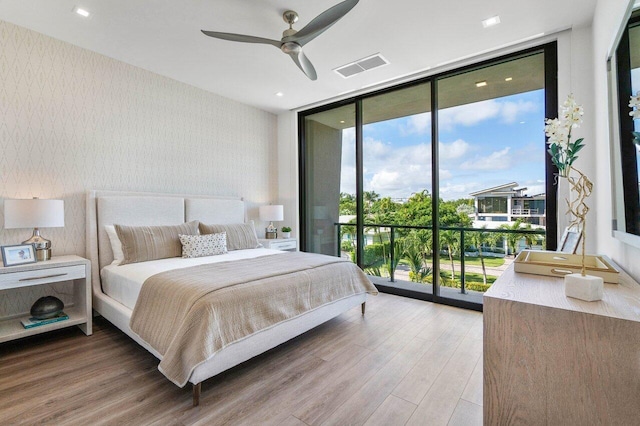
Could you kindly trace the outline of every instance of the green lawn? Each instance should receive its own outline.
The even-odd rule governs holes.
[[[484,262],[486,267],[498,267],[504,265],[504,258],[492,257],[485,257]],[[481,262],[479,257],[473,257],[465,256],[465,265],[477,266],[481,267]],[[441,255],[440,259],[441,263],[445,262],[450,265],[450,261],[448,255],[444,254],[446,255]],[[460,265],[460,256],[454,256],[453,259],[456,266]],[[426,258],[431,261],[431,257]]]

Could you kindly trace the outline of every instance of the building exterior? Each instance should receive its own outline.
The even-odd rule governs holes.
[[[473,214],[474,218],[474,225],[482,226],[486,225],[489,228],[495,228],[505,223],[510,223],[520,220],[525,223],[541,227],[545,227],[546,203],[545,193],[531,196],[525,195],[526,187],[521,187],[515,182],[506,184],[474,192],[468,195],[474,197],[475,214]]]

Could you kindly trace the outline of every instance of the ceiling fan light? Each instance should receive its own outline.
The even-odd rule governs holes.
[[[496,16],[491,17],[484,20],[482,22],[483,27],[486,28],[493,26],[494,26],[500,23],[500,18],[497,14]]]
[[[73,6],[75,7],[71,10],[76,14],[85,18],[87,18],[90,16],[90,12],[89,11],[78,6]]]

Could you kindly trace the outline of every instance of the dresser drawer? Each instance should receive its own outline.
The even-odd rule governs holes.
[[[11,272],[0,274],[0,290],[52,283],[84,278],[86,274],[84,265],[76,265],[74,266],[68,266],[27,271],[17,272]]]
[[[280,250],[284,250],[295,249],[297,246],[296,241],[294,240],[292,241],[273,242],[268,246],[272,249]]]

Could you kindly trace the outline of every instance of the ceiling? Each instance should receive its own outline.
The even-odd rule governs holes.
[[[294,28],[300,29],[316,16],[340,0],[182,0],[1,0],[0,8],[1,19],[226,97],[275,113],[279,113],[339,96],[397,78],[431,69],[461,58],[501,47],[511,43],[568,28],[590,25],[597,0],[406,0],[398,3],[385,0],[362,0],[344,18],[303,48],[317,70],[319,80],[311,81],[299,70],[290,58],[273,46],[231,42],[203,36],[201,29],[252,35],[277,40],[288,26],[280,17],[285,10],[293,9],[301,16]],[[391,63],[345,79],[331,70],[376,53],[381,54]],[[480,21],[499,14],[501,21],[499,25],[485,29]],[[92,12],[91,18],[82,18],[72,11],[75,5]]]

